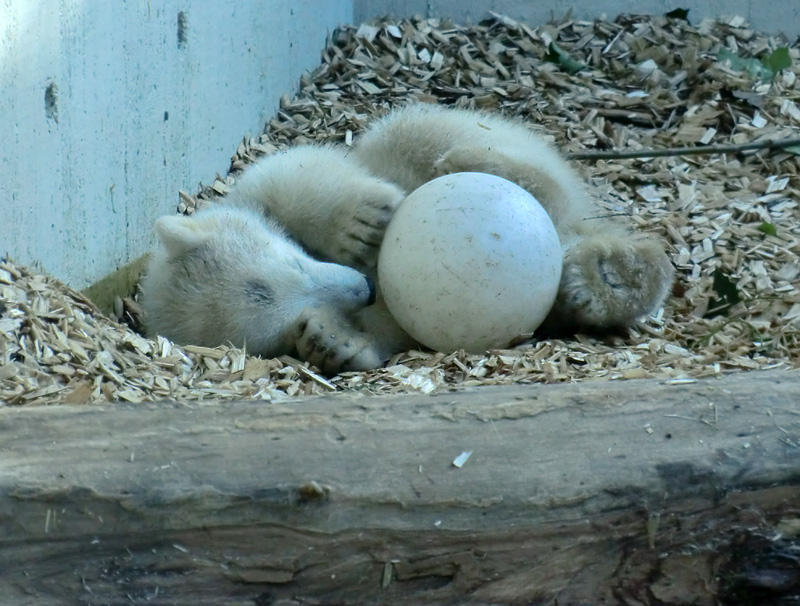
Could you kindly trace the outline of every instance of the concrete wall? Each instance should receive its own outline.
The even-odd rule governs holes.
[[[180,0],[108,2],[89,0],[5,0],[0,6],[0,256],[9,255],[20,263],[35,264],[80,289],[142,254],[149,246],[154,217],[175,210],[178,188],[195,191],[198,183],[226,173],[231,157],[244,133],[258,134],[276,108],[280,95],[294,89],[301,73],[318,65],[327,32],[340,24],[353,21],[351,0],[300,2],[292,0]]]
[[[571,9],[574,17],[581,18],[597,18],[605,13],[610,19],[622,12],[652,14],[662,14],[676,8],[690,8],[690,22],[707,17],[718,17],[722,15],[742,15],[756,28],[775,33],[782,32],[792,39],[800,35],[800,3],[792,0],[680,0],[638,0],[627,2],[620,0],[550,0],[546,2],[531,0],[354,0],[354,18],[357,23],[385,15],[404,17],[419,15],[438,17],[447,17],[458,23],[477,23],[491,10],[533,25],[544,23],[555,17],[561,17]]]

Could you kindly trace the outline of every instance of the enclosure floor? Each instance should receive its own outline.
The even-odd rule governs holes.
[[[584,160],[578,165],[612,214],[629,214],[639,229],[665,237],[679,277],[665,307],[625,334],[600,338],[580,335],[562,340],[534,340],[517,348],[484,354],[408,352],[395,357],[385,368],[324,379],[312,368],[293,359],[260,360],[234,348],[180,347],[161,338],[154,342],[99,314],[85,298],[49,277],[33,274],[9,261],[0,265],[0,381],[0,400],[10,405],[123,400],[254,398],[267,399],[344,390],[378,394],[411,391],[430,392],[485,384],[655,378],[679,382],[742,370],[797,367],[800,350],[800,247],[797,204],[799,148],[651,158]],[[385,21],[337,30],[324,50],[321,66],[301,78],[299,93],[282,99],[281,108],[262,135],[244,137],[232,160],[231,174],[192,196],[183,196],[179,211],[189,213],[227,191],[239,170],[262,155],[293,144],[312,141],[351,142],[372,119],[412,99],[498,111],[543,128],[566,153],[665,148],[698,144],[734,144],[798,136],[800,52],[782,40],[752,30],[739,18],[690,24],[678,18],[626,16],[613,21],[570,21],[533,27],[501,17],[468,28],[436,20]],[[120,301],[118,319],[136,325],[135,300]],[[556,51],[553,42],[565,53],[559,63]]]

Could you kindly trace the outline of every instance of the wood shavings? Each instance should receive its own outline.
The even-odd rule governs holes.
[[[629,214],[639,229],[664,236],[679,274],[672,296],[662,309],[625,334],[601,338],[576,335],[567,339],[531,340],[516,348],[476,354],[411,351],[396,356],[383,368],[363,373],[346,373],[329,380],[290,356],[265,361],[233,348],[180,347],[161,337],[153,342],[102,316],[85,298],[51,278],[36,275],[8,261],[0,264],[0,398],[7,405],[164,400],[275,399],[348,390],[369,394],[405,392],[431,393],[482,385],[660,378],[674,385],[736,371],[800,366],[800,225],[796,205],[800,188],[797,157],[789,151],[763,149],[713,155],[591,160],[579,166],[611,213]],[[385,20],[335,31],[323,52],[320,66],[300,78],[299,93],[282,97],[280,109],[260,136],[245,136],[236,146],[229,175],[212,177],[196,196],[180,193],[178,211],[188,214],[229,190],[239,171],[258,158],[290,145],[314,141],[352,143],[369,121],[410,100],[491,109],[540,126],[566,152],[659,149],[710,142],[717,146],[800,136],[798,62],[766,85],[718,60],[719,48],[728,48],[744,58],[789,44],[748,28],[743,19],[705,20],[694,26],[680,19],[626,15],[614,21],[568,21],[533,27],[496,14],[489,20],[465,28],[439,19]],[[722,270],[737,287],[742,299],[723,314],[712,317],[714,271]],[[584,66],[572,76],[545,60],[551,41]],[[121,307],[135,319],[135,301],[127,298]]]
[[[458,455],[452,462],[452,466],[461,469],[467,461],[472,454],[472,451],[465,451]]]

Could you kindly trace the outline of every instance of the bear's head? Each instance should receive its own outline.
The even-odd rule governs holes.
[[[212,346],[228,343],[245,347],[249,353],[268,356],[290,353],[293,345],[288,338],[294,323],[306,307],[326,307],[349,313],[371,304],[375,297],[374,283],[354,269],[313,259],[278,227],[254,211],[222,205],[215,205],[190,217],[178,215],[162,217],[155,223],[155,231],[160,245],[154,253],[142,282],[142,299],[148,335],[160,334],[179,343]]]

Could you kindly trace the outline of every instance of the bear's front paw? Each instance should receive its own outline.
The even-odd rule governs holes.
[[[296,349],[300,357],[314,365],[327,375],[332,376],[341,372],[369,370],[380,367],[383,363],[377,351],[364,334],[352,327],[341,315],[319,308],[306,308],[298,319],[292,331]]]
[[[332,248],[332,260],[367,273],[374,273],[377,263],[379,249],[387,227],[396,209],[403,197],[401,190],[387,183],[375,185],[357,193],[348,212],[344,213],[339,217],[339,225],[335,232]]]
[[[653,311],[662,304],[668,293],[673,280],[674,270],[661,245],[652,239],[631,237],[629,241],[618,235],[606,234],[577,242],[565,255],[562,276],[556,301],[547,323],[551,329],[565,328],[610,329],[630,326],[639,318]]]

